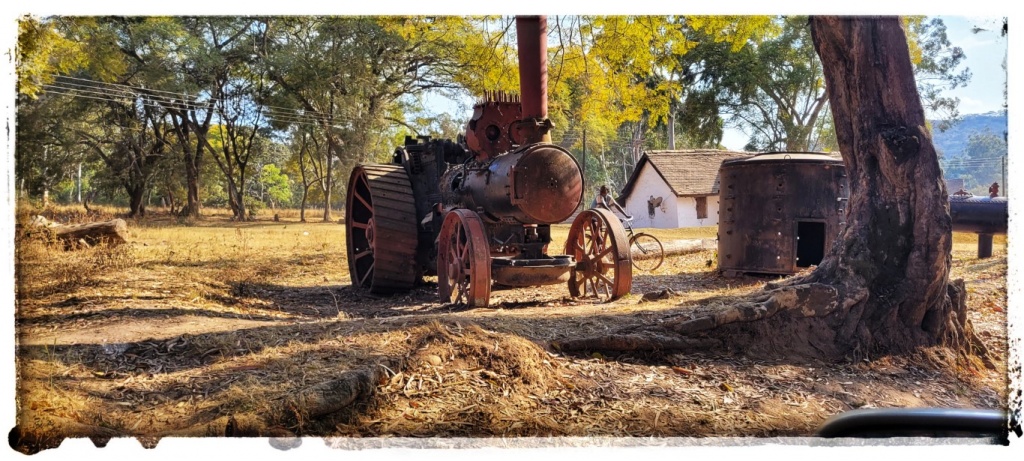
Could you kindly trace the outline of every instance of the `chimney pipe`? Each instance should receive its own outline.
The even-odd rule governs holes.
[[[516,16],[518,55],[519,59],[521,103],[524,118],[519,128],[523,136],[523,143],[550,142],[550,122],[548,118],[547,103],[547,29],[545,16]]]

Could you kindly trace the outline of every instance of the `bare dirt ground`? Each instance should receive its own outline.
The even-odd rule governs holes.
[[[550,347],[553,340],[597,333],[689,313],[759,289],[772,278],[720,278],[714,270],[714,250],[671,256],[655,272],[635,274],[632,294],[609,304],[569,298],[566,286],[495,290],[488,309],[466,309],[438,304],[433,280],[407,294],[381,298],[349,287],[343,226],[331,223],[263,222],[237,224],[213,215],[199,222],[182,222],[163,217],[130,224],[131,246],[66,252],[20,233],[16,248],[17,422],[11,445],[27,453],[55,446],[65,437],[90,437],[100,445],[110,438],[132,436],[153,445],[163,436],[187,435],[330,436],[381,437],[600,436],[810,436],[828,417],[854,408],[893,407],[1005,408],[1007,400],[1006,239],[997,237],[994,257],[978,261],[973,234],[955,236],[953,276],[966,279],[971,320],[996,360],[996,368],[949,367],[945,349],[928,350],[912,357],[872,357],[868,360],[826,363],[783,356],[751,358],[739,351],[699,354],[565,355]],[[349,373],[377,369],[375,393],[320,416],[291,405],[293,396]],[[650,230],[662,240],[715,237],[713,229]],[[674,290],[666,299],[646,302],[642,294]],[[558,226],[555,239],[564,239],[566,230]]]

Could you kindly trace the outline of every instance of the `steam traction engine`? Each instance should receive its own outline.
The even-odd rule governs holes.
[[[564,255],[549,256],[550,224],[566,221],[582,202],[584,186],[581,168],[569,151],[550,143],[546,80],[546,20],[542,17],[517,17],[521,97],[496,91],[485,95],[484,100],[476,104],[465,133],[458,141],[407,138],[404,146],[397,148],[391,164],[363,164],[352,170],[348,188],[346,211],[348,262],[353,285],[383,294],[411,289],[423,275],[437,275],[440,301],[475,306],[488,305],[492,281],[505,286],[530,286],[567,283],[571,295],[615,299],[629,292],[631,285],[631,264],[625,231],[617,218],[605,209],[583,210],[572,223]]]

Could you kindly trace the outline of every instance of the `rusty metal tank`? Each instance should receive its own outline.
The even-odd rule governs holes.
[[[720,187],[718,246],[718,268],[727,277],[742,273],[793,274],[804,268],[819,264],[844,225],[849,193],[844,164],[841,159],[821,153],[783,152],[761,154],[750,157],[723,161],[719,171]]]
[[[581,170],[575,158],[565,149],[553,144],[529,144],[510,153],[491,158],[483,162],[468,162],[445,173],[440,182],[442,196],[451,204],[474,210],[482,210],[484,220],[495,222],[504,220],[524,224],[548,224],[561,222],[571,216],[583,199],[583,179]]]

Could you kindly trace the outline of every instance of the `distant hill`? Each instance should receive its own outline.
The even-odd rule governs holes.
[[[965,115],[960,122],[944,132],[934,131],[933,136],[933,142],[938,151],[948,158],[953,158],[961,156],[966,148],[968,139],[971,134],[983,132],[987,130],[995,134],[1003,134],[1007,129],[1007,117],[1005,112],[1000,111],[981,114],[973,114]],[[938,121],[932,120],[932,125],[937,127]]]

